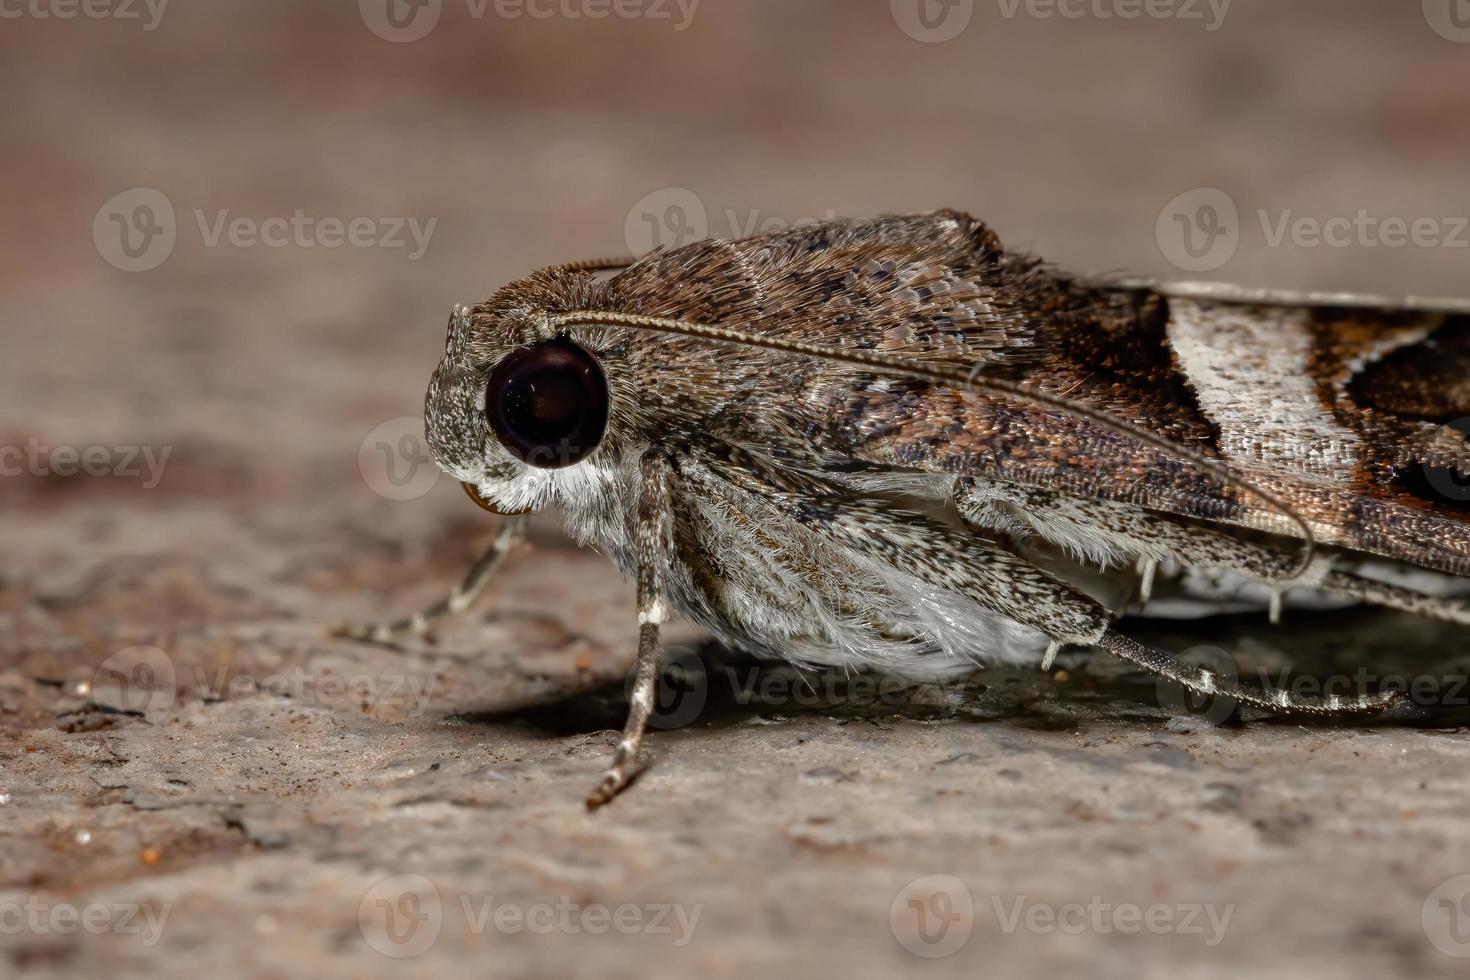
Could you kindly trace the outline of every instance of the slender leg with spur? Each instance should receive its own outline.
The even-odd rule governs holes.
[[[1226,569],[1269,586],[1280,582],[1291,573],[1298,560],[1294,546],[1272,547],[1221,531],[1118,502],[1076,499],[1033,488],[987,485],[979,501],[962,493],[957,502],[963,516],[975,526],[1014,532],[1023,520],[1032,532],[1055,541],[1084,540],[1086,535],[1105,535],[1107,545],[1122,554],[1135,555],[1143,572],[1145,601],[1157,563],[1168,558],[1188,567]],[[1333,568],[1334,557],[1324,552],[1297,584],[1330,594],[1450,622],[1470,623],[1470,600],[1418,592]],[[1272,623],[1280,619],[1280,592],[1272,604]]]
[[[1329,695],[1321,699],[1300,697],[1283,688],[1272,690],[1251,688],[1232,681],[1223,680],[1211,668],[1191,666],[1161,651],[1142,645],[1122,634],[1109,630],[1095,643],[1099,648],[1154,675],[1173,681],[1195,694],[1221,697],[1275,712],[1313,715],[1320,717],[1346,717],[1382,714],[1408,698],[1403,692],[1392,691],[1347,697]]]
[[[1324,591],[1372,604],[1379,605],[1442,621],[1470,625],[1470,599],[1431,595],[1346,572],[1333,570],[1327,574],[1321,585]]]
[[[438,621],[449,615],[460,613],[469,607],[481,593],[490,579],[518,543],[524,539],[527,517],[512,516],[506,518],[493,542],[448,596],[429,607],[409,617],[388,623],[342,626],[333,631],[336,635],[367,642],[389,644],[428,633]]]
[[[588,809],[595,809],[610,801],[629,782],[648,722],[654,708],[661,666],[659,643],[660,627],[667,617],[665,593],[665,566],[672,549],[672,516],[669,492],[670,470],[668,460],[662,454],[652,451],[642,459],[637,525],[639,643],[627,721],[609,768],[586,802]]]
[[[1224,697],[1277,712],[1347,717],[1384,712],[1404,699],[1401,693],[1311,699],[1285,690],[1257,690],[1223,678],[1207,668],[1192,667],[1165,653],[1142,645],[1111,629],[1111,612],[1075,588],[983,538],[937,523],[928,517],[866,500],[847,500],[827,506],[817,506],[747,469],[722,479],[714,472],[702,482],[714,493],[753,494],[821,534],[938,587],[951,591],[1044,634],[1051,642],[1048,660],[1063,646],[1095,646],[1158,677],[1172,680],[1194,693]],[[686,479],[701,479],[700,467],[687,463],[682,471]]]

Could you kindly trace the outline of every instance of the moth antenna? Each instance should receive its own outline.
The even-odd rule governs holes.
[[[1304,546],[1298,567],[1278,584],[1286,584],[1304,577],[1316,556],[1316,541],[1309,525],[1282,499],[1232,472],[1226,465],[1195,450],[1177,444],[1149,430],[1064,397],[1052,395],[1009,381],[981,377],[978,368],[970,370],[893,358],[877,352],[835,349],[807,342],[750,333],[736,329],[636,314],[590,311],[547,314],[545,326],[552,332],[579,326],[612,326],[695,338],[728,345],[761,348],[871,369],[875,372],[906,377],[1028,401],[1096,423],[1113,432],[1175,456],[1260,499],[1300,528]]]
[[[625,256],[624,257],[591,259],[562,264],[560,268],[572,271],[587,271],[591,272],[620,270],[628,268],[638,261],[635,257]]]

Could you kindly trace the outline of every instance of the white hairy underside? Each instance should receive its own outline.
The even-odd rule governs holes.
[[[1049,642],[1043,634],[997,614],[969,598],[929,584],[886,563],[840,545],[754,499],[736,506],[729,500],[689,494],[678,499],[679,524],[694,535],[671,560],[667,577],[671,604],[727,642],[751,653],[807,666],[852,670],[877,669],[916,678],[942,678],[970,671],[979,663],[1038,663]],[[637,577],[632,527],[624,510],[595,504],[620,498],[633,484],[632,472],[583,464],[541,478],[537,495],[550,493],[561,507],[570,534],[608,555],[628,579]],[[911,489],[928,498],[946,494],[953,481],[922,477],[889,481],[882,490]]]
[[[759,654],[785,659],[799,664],[853,669],[879,668],[912,677],[943,677],[963,672],[985,663],[1035,663],[1049,643],[1045,635],[994,613],[968,597],[933,586],[886,563],[833,543],[806,527],[773,514],[761,514],[764,533],[753,539],[747,522],[712,501],[700,501],[701,548],[716,549],[723,575],[713,596],[691,595],[695,618]]]
[[[680,523],[694,535],[670,561],[667,581],[673,606],[732,645],[755,654],[807,666],[852,670],[875,669],[920,679],[953,676],[985,664],[1033,665],[1043,660],[1048,637],[996,613],[971,598],[932,585],[885,562],[842,545],[753,498],[735,506],[729,499],[685,494],[677,502]],[[995,488],[993,497],[977,484],[965,515],[1021,541],[1043,539],[1062,554],[1052,562],[1027,554],[1058,577],[1118,610],[1133,593],[1139,560],[1161,561],[1174,586],[1142,612],[1167,619],[1268,608],[1272,588],[1230,571],[1171,568],[1166,549],[1116,534],[1061,503],[1056,512],[1019,511],[1002,506],[1005,488]],[[497,496],[506,503],[560,504],[569,530],[578,541],[606,553],[630,580],[637,575],[632,523],[624,506],[636,487],[636,468],[583,463],[560,471],[534,471],[513,490],[499,486]],[[954,516],[952,478],[897,473],[852,485],[855,492],[903,496],[906,504]],[[1344,604],[1308,588],[1291,590],[1289,603],[1309,608]],[[1395,582],[1394,569],[1382,568],[1376,578]]]

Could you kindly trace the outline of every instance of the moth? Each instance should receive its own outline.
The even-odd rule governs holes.
[[[1199,599],[1221,601],[1220,588],[1264,589],[1275,617],[1285,589],[1470,624],[1470,606],[1454,592],[1470,572],[1470,514],[1454,488],[1470,473],[1470,448],[1453,423],[1470,414],[1470,306],[1289,295],[1072,277],[1004,247],[992,230],[966,214],[950,212],[834,222],[731,241],[708,240],[627,260],[578,263],[542,270],[451,316],[445,351],[426,392],[426,433],[435,460],[483,507],[506,518],[490,548],[447,599],[408,620],[350,631],[359,638],[391,643],[469,605],[523,533],[527,513],[555,506],[575,540],[602,550],[637,587],[639,636],[626,730],[587,806],[606,804],[629,781],[656,695],[660,625],[677,611],[736,648],[803,666],[867,669],[929,680],[996,663],[1050,665],[1061,647],[1094,647],[1199,694],[1220,694],[1272,711],[1351,715],[1394,710],[1401,693],[1310,699],[1235,683],[1135,642],[1115,627],[1122,608],[1149,599],[1157,568],[1211,572]]]

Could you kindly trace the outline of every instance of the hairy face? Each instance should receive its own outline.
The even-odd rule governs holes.
[[[520,513],[560,501],[608,468],[606,442],[614,397],[601,358],[588,344],[567,334],[540,339],[516,322],[492,317],[473,318],[468,310],[458,306],[451,317],[445,353],[432,378],[426,397],[426,430],[435,460],[459,481],[480,505],[500,513]]]

